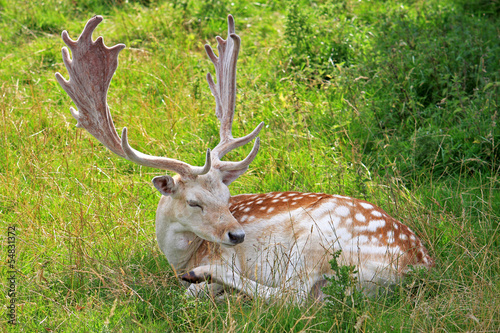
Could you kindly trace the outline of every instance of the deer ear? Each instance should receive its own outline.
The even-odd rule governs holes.
[[[163,195],[168,196],[172,194],[176,191],[177,187],[177,185],[172,177],[167,175],[163,175],[165,176],[158,176],[153,178],[152,182],[156,189]]]
[[[247,171],[248,167],[249,166],[246,166],[241,169],[235,170],[231,170],[221,171],[222,177],[222,182],[227,186],[228,186],[235,180],[240,176]]]

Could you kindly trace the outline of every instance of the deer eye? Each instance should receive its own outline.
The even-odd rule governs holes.
[[[190,207],[195,207],[199,208],[203,210],[202,206],[201,205],[198,201],[188,200],[187,202]]]

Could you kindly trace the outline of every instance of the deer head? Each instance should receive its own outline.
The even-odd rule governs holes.
[[[211,151],[207,149],[204,167],[193,166],[175,159],[144,154],[132,148],[128,143],[127,128],[123,128],[121,139],[117,134],[107,102],[107,93],[112,78],[118,66],[118,53],[126,47],[122,43],[110,48],[104,45],[102,37],[92,40],[92,33],[103,18],[96,15],[88,21],[80,37],[74,42],[65,30],[61,37],[72,53],[71,59],[67,47],[62,48],[63,60],[70,77],[69,81],[65,80],[60,73],[56,73],[57,80],[76,105],[78,111],[71,107],[70,111],[77,122],[77,127],[83,127],[107,148],[121,157],[141,165],[176,172],[175,176],[164,175],[153,178],[154,187],[165,197],[163,208],[167,218],[180,224],[187,230],[206,240],[230,246],[243,242],[245,234],[242,228],[229,211],[230,192],[227,186],[246,171],[258,152],[260,142],[257,136],[264,125],[261,123],[248,135],[234,139],[231,132],[236,100],[236,66],[241,39],[235,33],[234,17],[228,15],[228,36],[227,41],[218,36],[218,58],[208,44],[204,47],[215,67],[216,75],[216,84],[209,72],[207,80],[216,103],[216,115],[220,122],[220,143]],[[244,145],[256,138],[252,151],[244,160],[237,162],[222,161],[223,156],[232,150]]]

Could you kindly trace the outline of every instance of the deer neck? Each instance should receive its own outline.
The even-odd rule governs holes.
[[[186,270],[189,262],[199,248],[203,241],[204,240],[197,236],[192,232],[186,230],[181,224],[174,221],[165,222],[165,220],[161,221],[157,220],[156,227],[156,232],[158,244],[160,248],[167,258],[168,261],[177,274],[182,273]]]
[[[156,221],[156,233],[158,245],[167,258],[168,261],[177,274],[183,272],[187,267],[190,260],[199,248],[203,241],[203,239],[187,229],[172,215],[168,213],[171,208],[168,204],[170,198],[166,197],[162,197],[157,210]]]

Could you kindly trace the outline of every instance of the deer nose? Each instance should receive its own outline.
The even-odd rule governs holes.
[[[228,232],[228,236],[231,243],[236,244],[234,245],[239,244],[243,242],[245,237],[245,232],[243,231],[240,231],[236,232]]]

